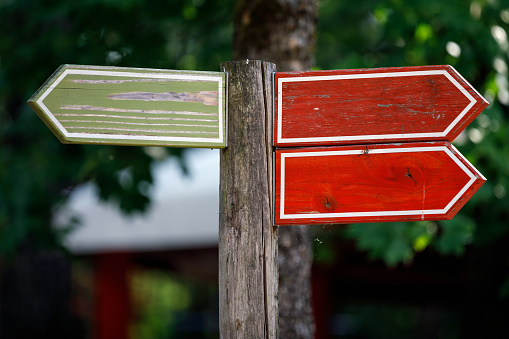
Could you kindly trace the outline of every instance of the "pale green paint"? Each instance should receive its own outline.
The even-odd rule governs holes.
[[[221,148],[226,147],[225,80],[225,73],[217,72],[188,72],[126,68],[64,65],[60,67],[29,101],[30,105],[59,138],[62,142],[71,143],[117,144],[130,145],[162,145],[167,146]],[[62,78],[63,74],[76,71],[95,72],[109,72],[112,74],[67,74]],[[132,74],[143,73],[143,77],[115,76],[121,72]],[[188,78],[179,80],[172,78],[158,79],[158,74],[165,77],[184,76]],[[221,85],[221,96],[219,97],[219,84],[219,80]],[[214,80],[202,78],[213,76]],[[222,129],[220,132],[220,119],[222,119]],[[223,103],[219,109],[218,102]],[[223,137],[219,142],[221,131]]]

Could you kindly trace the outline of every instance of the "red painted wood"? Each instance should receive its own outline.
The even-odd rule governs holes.
[[[487,101],[450,66],[424,66],[420,67],[408,67],[300,72],[276,72],[275,77],[275,94],[274,144],[279,147],[306,145],[324,145],[359,144],[383,142],[452,140],[488,105]]]
[[[131,313],[128,277],[131,264],[131,259],[129,253],[107,253],[96,256],[95,280],[96,298],[95,303],[96,313],[95,338],[100,339],[125,339],[129,337],[128,332]]]
[[[311,147],[295,149],[276,149],[275,216],[275,225],[341,223],[391,221],[451,219],[486,180],[449,142],[421,142],[400,144],[377,144],[357,146]]]

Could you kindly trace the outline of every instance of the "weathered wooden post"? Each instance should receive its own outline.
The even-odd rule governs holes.
[[[277,230],[272,223],[272,161],[273,157],[272,140],[272,74],[275,70],[275,64],[259,61],[246,60],[222,63],[223,70],[228,73],[228,147],[221,151],[220,192],[219,253],[220,331],[222,338],[278,338],[278,311]]]

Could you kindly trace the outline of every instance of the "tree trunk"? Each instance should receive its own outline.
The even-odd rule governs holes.
[[[278,71],[301,71],[310,69],[314,63],[315,42],[316,38],[317,6],[317,0],[238,0],[234,16],[234,59],[241,59],[249,58],[269,61],[275,63]]]
[[[223,62],[222,67],[228,74],[228,147],[220,152],[220,203],[219,248],[220,330],[221,338],[277,338],[278,325],[277,280],[277,229],[272,226],[271,212],[272,208],[272,164],[271,123],[272,119],[271,80],[276,65],[258,61]]]
[[[238,0],[234,17],[234,59],[259,59],[275,63],[278,71],[297,71],[308,70],[314,64],[314,57],[317,15],[317,0]],[[314,331],[314,322],[312,314],[310,281],[312,257],[312,244],[309,228],[301,226],[280,227],[279,255],[279,329],[281,338],[312,338]]]

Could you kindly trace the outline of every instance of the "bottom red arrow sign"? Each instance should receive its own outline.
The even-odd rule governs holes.
[[[275,225],[371,222],[385,221],[430,220],[451,219],[486,180],[449,142],[429,142],[427,143],[385,144],[362,146],[349,146],[276,150],[275,217]]]

